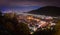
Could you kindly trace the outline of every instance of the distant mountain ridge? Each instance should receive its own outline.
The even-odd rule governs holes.
[[[28,13],[41,15],[53,16],[60,16],[60,7],[52,6],[44,6],[46,7],[42,7],[38,9],[34,10],[33,10],[29,12]]]

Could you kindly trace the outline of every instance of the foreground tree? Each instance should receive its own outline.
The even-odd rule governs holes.
[[[20,35],[29,35],[30,32],[29,31],[28,25],[22,22],[18,24],[17,25],[17,33]]]

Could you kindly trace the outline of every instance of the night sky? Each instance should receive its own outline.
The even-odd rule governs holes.
[[[37,9],[41,7],[48,6],[55,6],[60,7],[60,0],[0,0],[0,6],[3,11],[4,12],[10,10],[14,10],[18,12],[18,11],[21,12],[26,12]]]

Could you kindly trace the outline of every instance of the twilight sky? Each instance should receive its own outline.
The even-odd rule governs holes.
[[[55,6],[60,7],[60,0],[0,0],[0,7],[2,8],[4,12],[9,10],[9,11],[13,9],[16,11],[25,12],[37,9],[44,6]],[[1,6],[2,6],[3,7],[1,7]]]

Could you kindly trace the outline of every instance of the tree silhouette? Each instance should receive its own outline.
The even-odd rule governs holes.
[[[29,30],[28,25],[22,22],[18,24],[17,25],[17,33],[21,35],[29,35]]]

